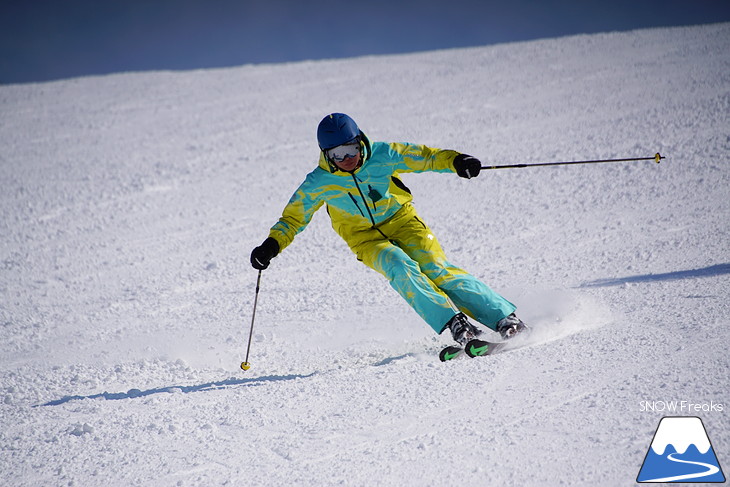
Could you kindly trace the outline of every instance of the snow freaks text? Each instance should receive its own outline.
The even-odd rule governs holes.
[[[704,412],[723,412],[725,407],[724,404],[712,401],[708,402],[695,402],[683,400],[672,400],[668,401],[664,400],[653,401],[643,400],[639,402],[640,412],[662,412],[682,414],[688,414]]]

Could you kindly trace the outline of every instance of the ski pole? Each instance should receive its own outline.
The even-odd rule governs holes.
[[[545,166],[563,165],[582,164],[589,164],[613,162],[647,161],[652,160],[657,163],[666,158],[657,153],[652,157],[631,158],[619,159],[589,160],[583,161],[555,162],[534,163],[506,165],[483,166],[480,168],[484,170],[491,169],[498,169],[519,168]]]
[[[240,364],[241,369],[245,371],[250,369],[249,356],[252,338],[255,317],[258,297],[260,287],[260,283],[262,270],[259,270],[256,284],[255,295],[249,337],[245,360]]]

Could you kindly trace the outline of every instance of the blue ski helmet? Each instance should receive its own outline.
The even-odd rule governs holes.
[[[320,123],[317,130],[317,138],[320,149],[325,150],[336,147],[352,140],[360,135],[360,130],[354,120],[346,114],[340,113],[332,113],[324,118]]]

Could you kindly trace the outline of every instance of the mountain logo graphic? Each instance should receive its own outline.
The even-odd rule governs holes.
[[[697,417],[664,417],[660,421],[637,478],[637,483],[666,483],[675,482],[722,483],[726,480],[701,419]]]

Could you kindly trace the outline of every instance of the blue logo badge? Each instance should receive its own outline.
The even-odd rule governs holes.
[[[726,480],[701,419],[697,417],[665,417],[660,421],[637,478],[637,482],[642,483],[695,482],[700,483],[722,483]]]

